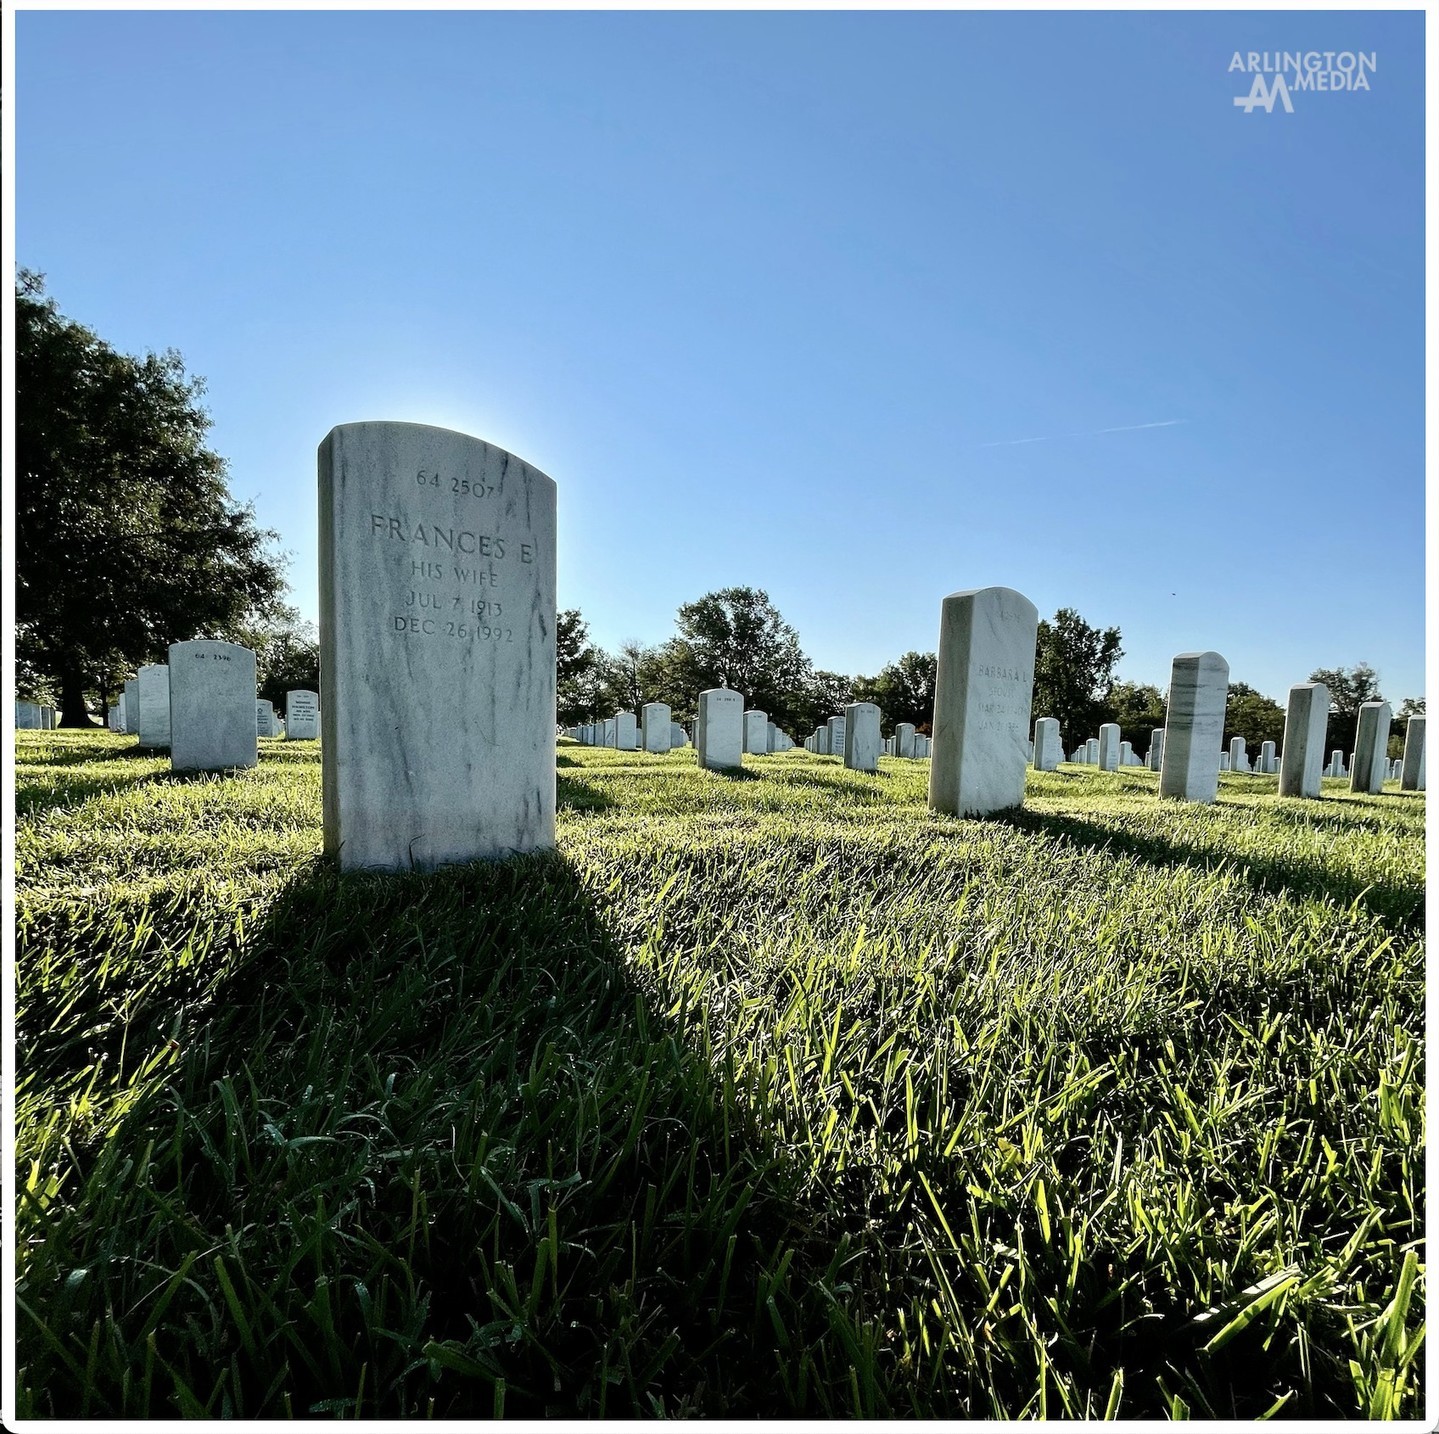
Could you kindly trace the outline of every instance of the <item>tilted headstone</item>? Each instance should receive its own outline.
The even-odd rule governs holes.
[[[1002,586],[953,593],[943,600],[939,638],[929,794],[929,808],[960,816],[983,815],[1023,803],[1038,616],[1036,606],[1019,592]]]
[[[844,716],[844,765],[849,769],[866,772],[877,772],[880,752],[880,709],[876,704],[865,702],[846,704]]]
[[[705,690],[699,694],[695,733],[695,743],[698,765],[713,770],[741,767],[744,742],[744,711],[742,694],[729,689],[718,688]]]
[[[319,740],[319,699],[317,693],[303,689],[295,689],[286,693],[286,730],[285,735],[287,740]]]
[[[1182,653],[1173,659],[1166,720],[1160,781],[1160,796],[1201,803],[1213,803],[1217,797],[1220,750],[1227,702],[1229,669],[1227,661],[1217,652]]]
[[[274,738],[277,734],[276,721],[273,703],[265,699],[258,699],[256,704],[257,736],[265,738]]]
[[[1412,791],[1422,791],[1426,789],[1425,776],[1425,736],[1426,716],[1417,714],[1408,718],[1399,778],[1401,790]]]
[[[672,714],[669,704],[652,702],[642,705],[640,716],[642,749],[648,753],[667,753],[672,745]]]
[[[1117,723],[1107,723],[1100,726],[1098,741],[1098,763],[1102,771],[1116,771],[1119,765],[1120,738],[1121,728]]]
[[[1381,792],[1384,779],[1384,764],[1387,759],[1387,745],[1392,722],[1392,710],[1389,703],[1382,701],[1364,702],[1359,708],[1355,752],[1352,764],[1351,792],[1371,794]]]
[[[639,730],[636,714],[632,712],[617,713],[615,719],[615,737],[614,746],[621,751],[639,751]]]
[[[1062,758],[1059,719],[1051,717],[1041,717],[1034,722],[1033,764],[1036,771],[1054,771]]]
[[[1279,796],[1315,798],[1320,795],[1322,777],[1325,773],[1323,748],[1331,699],[1327,687],[1323,682],[1306,682],[1292,685],[1288,697],[1278,789]]]
[[[256,660],[254,652],[238,644],[219,640],[199,639],[172,644],[168,650],[172,771],[205,771],[252,767],[258,762],[256,707]]]
[[[895,735],[895,756],[912,759],[916,756],[915,747],[915,741],[916,733],[914,724],[906,722],[896,724]]]
[[[148,664],[140,668],[137,676],[140,714],[139,746],[150,749],[164,749],[170,747],[170,672],[167,664]]]
[[[321,714],[325,847],[346,868],[423,869],[550,848],[555,842],[556,771],[553,734],[556,706],[556,486],[547,475],[498,447],[460,433],[413,423],[365,422],[336,426],[320,446]]]
[[[768,734],[767,714],[757,709],[752,709],[744,713],[744,750],[746,754],[765,754],[767,750]]]

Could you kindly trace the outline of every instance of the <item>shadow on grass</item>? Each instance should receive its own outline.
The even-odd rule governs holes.
[[[91,776],[74,774],[55,784],[29,785],[17,774],[16,812],[18,817],[35,817],[54,811],[78,807],[91,798],[145,785],[188,784],[232,776],[235,772],[175,772],[170,770],[125,772],[109,770]],[[162,754],[143,753],[148,761]]]
[[[763,1132],[752,1128],[731,1074],[695,1056],[631,974],[596,898],[565,858],[551,854],[424,875],[338,875],[323,859],[305,865],[249,930],[210,947],[206,982],[180,970],[126,994],[124,1032],[131,1065],[174,1047],[175,1063],[81,1159],[93,1163],[52,1219],[27,1273],[22,1321],[19,1359],[33,1417],[190,1415],[411,1417],[882,1416],[889,1408],[872,1366],[875,1335],[821,1291],[862,1282],[843,1238],[794,1199],[795,1181]],[[48,1057],[37,1051],[30,1067],[44,1083]],[[144,1252],[144,1260],[116,1260],[110,1249]],[[87,1343],[100,1320],[106,1331],[98,1351]]]
[[[1375,914],[1407,931],[1423,927],[1424,896],[1399,883],[1378,881],[1366,883],[1315,862],[1278,855],[1270,859],[1207,851],[1159,836],[1129,832],[1079,817],[1021,807],[994,814],[991,819],[1006,822],[1023,831],[1036,832],[1091,850],[1107,849],[1131,855],[1158,866],[1189,866],[1207,870],[1224,862],[1256,889],[1267,893],[1295,892],[1351,904],[1358,901]]]
[[[559,772],[557,779],[556,802],[559,809],[583,811],[597,811],[612,808],[616,804],[606,793],[591,783],[580,778]]]

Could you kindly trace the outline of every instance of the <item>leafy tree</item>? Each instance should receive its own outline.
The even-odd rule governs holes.
[[[1245,683],[1231,683],[1228,690],[1224,734],[1225,746],[1235,736],[1242,737],[1251,761],[1265,741],[1273,741],[1278,749],[1282,743],[1286,711],[1280,704]]]
[[[1361,662],[1352,668],[1318,669],[1311,673],[1308,680],[1325,683],[1331,700],[1326,732],[1326,753],[1336,749],[1344,751],[1346,763],[1355,746],[1358,711],[1363,703],[1381,699],[1378,673],[1366,663]]]
[[[1053,717],[1059,719],[1061,739],[1066,752],[1097,732],[1097,727],[1109,717],[1104,696],[1113,684],[1113,668],[1123,654],[1119,628],[1098,629],[1090,625],[1072,608],[1061,608],[1052,620],[1040,619],[1038,626],[1032,708],[1033,717]]]
[[[59,687],[62,726],[90,726],[87,692],[106,700],[118,675],[165,656],[169,643],[219,631],[272,605],[283,587],[283,561],[267,551],[276,534],[256,528],[252,508],[236,506],[227,488],[225,461],[204,445],[211,419],[198,404],[204,383],[186,375],[181,356],[173,350],[141,359],[118,353],[90,330],[61,315],[37,274],[21,271],[16,294],[16,644],[20,661]]]
[[[602,706],[606,709],[598,715],[607,716],[626,711],[638,714],[639,708],[648,702],[666,700],[656,694],[659,685],[656,669],[658,653],[656,649],[647,648],[634,639],[623,642],[615,653],[600,653],[597,659],[601,684]]]
[[[937,667],[937,654],[911,651],[886,666],[874,677],[855,679],[853,700],[873,702],[881,708],[882,730],[892,734],[898,723],[907,722],[927,733],[932,725]]]
[[[588,641],[588,629],[578,609],[559,610],[556,617],[557,663],[557,720],[563,725],[573,725],[595,718],[594,704],[598,697],[598,683],[595,671],[599,653]]]
[[[1166,698],[1157,686],[1126,681],[1111,683],[1104,701],[1106,720],[1117,723],[1121,729],[1122,738],[1131,742],[1134,751],[1141,756],[1147,752],[1154,731],[1163,727],[1166,719]]]
[[[781,724],[793,729],[791,735],[800,741],[831,716],[842,715],[847,703],[857,700],[871,700],[861,694],[854,679],[842,674],[824,670],[810,670],[801,688],[794,696],[788,711],[788,721]]]
[[[250,648],[256,654],[258,698],[272,701],[277,715],[284,716],[286,695],[290,690],[307,690],[320,694],[320,652],[318,632],[314,623],[300,618],[298,610],[283,604],[258,619],[229,626],[214,634]]]
[[[748,587],[732,587],[713,592],[678,608],[675,638],[653,655],[651,667],[659,699],[682,711],[693,711],[699,691],[723,685],[744,695],[747,707],[763,709],[780,727],[796,727],[805,709],[811,668],[794,631],[770,601],[765,591]]]

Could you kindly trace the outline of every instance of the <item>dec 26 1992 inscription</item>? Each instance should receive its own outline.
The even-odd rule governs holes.
[[[502,449],[469,436],[423,425],[371,421],[334,428],[320,447],[321,621],[324,840],[343,868],[418,869],[533,850],[554,842],[555,586],[555,484],[546,475]]]

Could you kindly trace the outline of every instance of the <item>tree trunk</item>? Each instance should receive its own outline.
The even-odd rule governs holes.
[[[86,709],[84,698],[84,679],[78,667],[67,666],[61,675],[61,713],[58,725],[63,728],[93,728],[100,725],[93,721]]]

